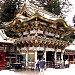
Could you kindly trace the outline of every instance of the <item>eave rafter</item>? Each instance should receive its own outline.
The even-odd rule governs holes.
[[[16,41],[19,43],[17,44],[21,44],[23,46],[32,46],[39,47],[37,46],[43,47],[56,48],[63,49],[67,46],[70,45],[66,42],[55,40],[48,40],[44,39],[46,40],[40,39],[20,39]],[[22,42],[23,40],[23,44]]]

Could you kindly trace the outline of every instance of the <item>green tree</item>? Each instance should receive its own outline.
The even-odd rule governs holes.
[[[17,33],[12,31],[9,29],[8,28],[5,32],[8,37],[15,38],[19,37]]]
[[[61,12],[60,4],[59,0],[52,0],[48,2],[47,5],[44,5],[44,8],[48,11],[55,14],[59,15]]]
[[[16,3],[15,0],[5,0],[5,2],[2,7],[1,20],[3,22],[12,20],[15,16],[16,7]]]
[[[73,41],[75,38],[74,32],[70,33],[70,34],[65,36],[63,39],[65,41],[69,41],[70,43],[73,42]]]
[[[36,5],[41,6],[39,7],[44,7],[44,9],[50,12],[58,15],[63,13],[64,12],[68,12],[70,8],[68,7],[71,6],[70,2],[67,0],[35,0],[39,2],[36,2],[33,0],[30,1],[32,2]]]
[[[18,12],[20,1],[21,0],[4,0],[4,3],[1,7],[1,12],[0,17],[1,23],[2,25],[2,22],[6,22],[10,21],[15,17]],[[18,37],[17,33],[14,32],[9,29],[5,29],[7,30],[5,32],[8,37],[14,38]],[[0,28],[2,28],[1,24],[0,26]]]

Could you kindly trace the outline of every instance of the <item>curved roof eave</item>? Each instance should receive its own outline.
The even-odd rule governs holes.
[[[65,28],[68,28],[72,30],[74,29],[69,26],[68,25],[63,19],[58,19],[57,18],[56,23],[59,22],[63,23],[63,24]]]
[[[10,26],[12,24],[16,24],[13,22],[17,22],[15,21],[20,20],[21,21],[22,19],[22,22],[26,22],[36,18],[39,19],[40,19],[46,22],[50,23],[54,23],[54,20],[50,19],[48,19],[42,16],[38,13],[35,13],[35,14],[29,17],[23,18],[20,17],[16,17],[12,20]]]

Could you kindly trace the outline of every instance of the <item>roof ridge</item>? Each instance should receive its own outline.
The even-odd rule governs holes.
[[[15,16],[19,16],[22,15],[22,14],[25,10],[27,12],[31,15],[33,14],[29,11],[31,10],[26,9],[28,8],[32,9],[32,12],[33,10],[35,14],[37,10],[38,11],[40,11],[37,13],[42,13],[43,15],[42,16],[45,14],[49,15],[49,16],[57,18],[57,15],[53,13],[47,11],[41,8],[37,7],[31,3],[26,3],[26,1],[29,1],[28,0],[24,1],[24,3],[21,9],[20,8],[20,12]],[[34,9],[35,9],[35,10],[34,11]],[[30,12],[31,13],[29,13],[29,12]]]

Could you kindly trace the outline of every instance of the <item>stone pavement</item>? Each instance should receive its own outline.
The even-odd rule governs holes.
[[[18,70],[20,71],[15,71],[15,72],[20,74],[23,75],[39,75],[39,72],[28,70]]]

